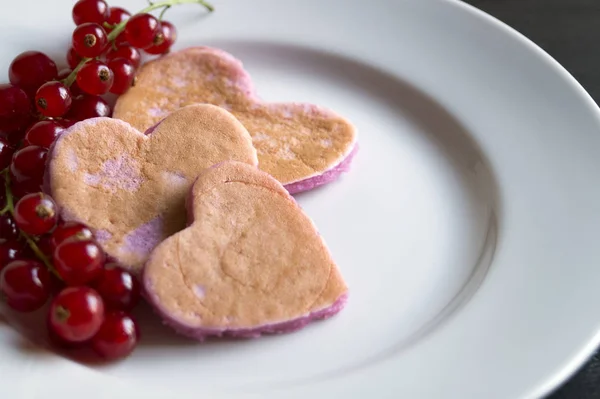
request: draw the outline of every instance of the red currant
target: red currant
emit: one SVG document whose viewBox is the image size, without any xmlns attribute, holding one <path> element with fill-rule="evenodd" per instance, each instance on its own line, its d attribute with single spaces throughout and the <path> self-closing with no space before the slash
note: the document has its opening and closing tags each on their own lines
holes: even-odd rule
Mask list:
<svg viewBox="0 0 600 399">
<path fill-rule="evenodd" d="M 14 147 L 5 139 L 0 137 L 0 170 L 2 170 L 9 166 L 13 155 L 15 151 Z M 4 191 L 4 185 L 0 186 L 0 190 Z"/>
<path fill-rule="evenodd" d="M 52 301 L 49 312 L 49 327 L 57 336 L 66 341 L 71 342 L 82 342 L 91 339 L 99 330 L 104 319 L 104 307 L 102 299 L 96 291 L 91 288 L 90 287 L 68 287 L 61 291 Z"/>
<path fill-rule="evenodd" d="M 6 140 L 9 144 L 10 145 L 16 148 L 18 148 L 20 145 L 24 137 L 26 131 L 25 129 L 21 129 L 21 130 L 14 131 L 9 133 L 5 133 L 0 130 L 0 137 L 4 140 Z"/>
<path fill-rule="evenodd" d="M 136 70 L 141 64 L 141 55 L 139 51 L 135 48 L 131 46 L 126 45 L 118 47 L 114 48 L 111 48 L 108 52 L 106 56 L 107 61 L 111 61 L 118 58 L 124 58 L 130 61 L 133 65 Z"/>
<path fill-rule="evenodd" d="M 161 21 L 161 25 L 159 34 L 155 38 L 154 44 L 150 47 L 144 50 L 149 54 L 158 55 L 167 53 L 176 40 L 177 33 L 176 29 L 174 25 L 167 21 Z"/>
<path fill-rule="evenodd" d="M 82 94 L 74 99 L 71 109 L 67 116 L 74 122 L 97 117 L 109 117 L 112 111 L 108 104 L 102 97 L 84 94 Z"/>
<path fill-rule="evenodd" d="M 74 6 L 72 12 L 72 18 L 76 25 L 80 25 L 84 23 L 92 22 L 100 24 L 107 20 L 109 13 L 109 9 L 106 2 L 102 0 L 79 0 Z"/>
<path fill-rule="evenodd" d="M 109 92 L 116 94 L 122 94 L 126 92 L 132 85 L 134 81 L 135 75 L 135 68 L 132 63 L 128 60 L 123 58 L 117 58 L 108 62 L 108 67 L 113 71 L 114 75 L 114 81 L 112 86 Z"/>
<path fill-rule="evenodd" d="M 20 87 L 29 94 L 33 95 L 40 86 L 46 82 L 53 80 L 58 76 L 58 70 L 56 64 L 48 56 L 43 53 L 35 51 L 27 51 L 17 56 L 10 65 L 9 70 L 9 79 L 12 84 Z"/>
<path fill-rule="evenodd" d="M 47 259 L 52 260 L 53 256 L 53 248 L 51 242 L 51 236 L 49 235 L 42 235 L 37 242 L 37 245 L 41 252 L 45 255 Z"/>
<path fill-rule="evenodd" d="M 78 120 L 66 119 L 62 119 L 61 122 L 63 126 L 67 129 L 79 122 Z M 66 116 L 71 117 L 71 113 L 70 113 Z M 72 106 L 71 111 L 73 107 L 74 106 Z"/>
<path fill-rule="evenodd" d="M 94 58 L 100 56 L 104 51 L 107 45 L 107 35 L 102 26 L 96 23 L 85 23 L 78 26 L 74 31 L 72 37 L 72 45 L 75 50 L 80 56 L 88 58 Z"/>
<path fill-rule="evenodd" d="M 31 235 L 41 235 L 47 233 L 55 227 L 58 219 L 57 205 L 51 197 L 41 192 L 26 195 L 19 200 L 15 207 L 14 217 L 18 227 L 24 232 Z"/>
<path fill-rule="evenodd" d="M 24 259 L 25 255 L 25 246 L 23 242 L 13 239 L 8 240 L 2 240 L 0 243 L 0 272 L 5 267 L 11 262 L 18 259 Z"/>
<path fill-rule="evenodd" d="M 37 91 L 35 98 L 37 110 L 46 117 L 59 117 L 64 115 L 70 108 L 72 101 L 71 94 L 68 88 L 62 83 L 58 81 L 53 81 L 43 84 Z"/>
<path fill-rule="evenodd" d="M 19 237 L 19 231 L 13 218 L 9 213 L 4 213 L 6 214 L 0 215 L 0 238 L 8 240 L 17 240 Z"/>
<path fill-rule="evenodd" d="M 101 95 L 108 92 L 113 83 L 114 77 L 113 72 L 103 62 L 96 60 L 91 60 L 84 64 L 77 74 L 77 82 L 79 87 L 86 93 L 94 95 Z"/>
<path fill-rule="evenodd" d="M 10 133 L 15 130 L 23 129 L 28 125 L 31 119 L 31 104 L 28 95 L 20 88 L 12 85 L 4 84 L 0 84 L 0 131 L 6 133 Z"/>
<path fill-rule="evenodd" d="M 160 23 L 155 17 L 150 14 L 144 13 L 135 15 L 129 19 L 124 30 L 125 38 L 133 47 L 144 49 L 153 45 L 155 37 L 159 32 Z"/>
<path fill-rule="evenodd" d="M 117 25 L 122 22 L 126 21 L 131 15 L 128 11 L 122 8 L 118 7 L 111 7 L 109 11 L 109 16 L 107 20 L 107 23 L 111 25 Z"/>
<path fill-rule="evenodd" d="M 116 37 L 114 41 L 114 45 L 117 47 L 126 46 L 130 46 L 130 45 L 127 41 L 126 37 L 125 36 L 125 32 L 123 31 Z"/>
<path fill-rule="evenodd" d="M 79 240 L 91 240 L 93 237 L 92 231 L 85 225 L 81 223 L 71 221 L 67 222 L 60 223 L 52 233 L 50 243 L 53 251 L 63 242 L 68 239 L 73 237 Z"/>
<path fill-rule="evenodd" d="M 103 298 L 106 308 L 127 311 L 131 310 L 138 304 L 140 297 L 140 285 L 137 279 L 127 271 L 115 264 L 107 264 L 104 269 L 101 275 L 96 282 L 95 287 L 98 292 Z"/>
<path fill-rule="evenodd" d="M 64 129 L 58 122 L 50 120 L 38 122 L 29 128 L 24 138 L 23 147 L 34 145 L 45 148 L 49 148 L 56 139 L 63 133 Z"/>
<path fill-rule="evenodd" d="M 73 47 L 70 47 L 68 51 L 66 56 L 68 65 L 71 69 L 75 69 L 79 64 L 81 62 L 82 58 Z"/>
<path fill-rule="evenodd" d="M 42 179 L 44 174 L 47 154 L 47 150 L 39 146 L 28 146 L 17 151 L 13 156 L 10 168 L 11 175 L 14 180 L 21 181 L 32 179 Z"/>
<path fill-rule="evenodd" d="M 103 266 L 105 261 L 105 256 L 103 250 L 92 240 L 80 240 L 73 237 L 62 242 L 54 251 L 54 261 L 56 269 L 67 285 L 73 286 L 86 284 L 96 279 L 101 275 Z"/>
<path fill-rule="evenodd" d="M 14 309 L 21 312 L 32 312 L 42 307 L 48 299 L 50 294 L 50 276 L 48 271 L 44 265 L 36 261 L 30 260 L 15 260 L 5 267 L 0 277 L 0 290 L 5 297 L 9 306 Z"/>
<path fill-rule="evenodd" d="M 35 193 L 42 191 L 43 177 L 41 176 L 35 178 L 27 179 L 19 181 L 15 179 L 11 180 L 11 188 L 13 195 L 18 198 L 22 197 L 28 194 Z"/>
<path fill-rule="evenodd" d="M 98 332 L 93 338 L 91 343 L 94 351 L 103 358 L 109 360 L 114 360 L 128 356 L 135 348 L 139 339 L 139 329 L 135 320 L 129 315 L 124 312 L 108 312 Z"/>
<path fill-rule="evenodd" d="M 69 87 L 69 90 L 73 99 L 82 93 L 81 89 L 78 86 L 76 81 L 73 81 Z M 60 70 L 57 80 L 63 81 L 69 77 L 72 72 L 72 69 L 66 69 Z"/>
</svg>

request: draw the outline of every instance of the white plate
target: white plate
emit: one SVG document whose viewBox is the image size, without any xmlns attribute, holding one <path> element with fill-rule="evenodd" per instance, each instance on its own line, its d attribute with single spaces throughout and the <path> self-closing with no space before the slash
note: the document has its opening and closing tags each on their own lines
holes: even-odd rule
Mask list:
<svg viewBox="0 0 600 399">
<path fill-rule="evenodd" d="M 315 102 L 334 109 L 350 118 L 359 128 L 361 149 L 351 172 L 333 184 L 298 197 L 325 237 L 352 291 L 347 308 L 333 319 L 314 324 L 299 333 L 248 341 L 197 344 L 175 336 L 150 317 L 143 325 L 144 341 L 132 357 L 116 365 L 90 368 L 23 344 L 23 339 L 5 324 L 0 331 L 0 396 L 16 398 L 142 397 L 211 398 L 254 394 L 267 398 L 530 398 L 545 394 L 575 370 L 599 342 L 600 321 L 596 290 L 600 283 L 600 246 L 596 246 L 600 221 L 600 112 L 587 94 L 565 70 L 526 39 L 490 17 L 458 1 L 263 0 L 243 1 L 217 0 L 215 14 L 204 17 L 200 6 L 188 5 L 172 9 L 168 18 L 178 24 L 180 37 L 177 47 L 206 44 L 221 46 L 244 61 L 264 99 Z M 40 49 L 62 58 L 71 34 L 70 0 L 14 3 L 0 14 L 0 70 L 5 70 L 13 56 L 26 49 Z M 123 0 L 118 3 L 134 11 L 145 6 L 143 0 Z"/>
</svg>

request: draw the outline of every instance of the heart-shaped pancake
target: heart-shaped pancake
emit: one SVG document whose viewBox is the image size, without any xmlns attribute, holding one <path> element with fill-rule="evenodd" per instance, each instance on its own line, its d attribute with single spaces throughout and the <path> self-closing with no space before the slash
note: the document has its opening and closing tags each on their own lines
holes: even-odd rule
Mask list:
<svg viewBox="0 0 600 399">
<path fill-rule="evenodd" d="M 257 158 L 248 133 L 238 120 L 224 109 L 210 105 L 193 105 L 178 110 L 144 134 L 122 121 L 110 118 L 96 118 L 77 123 L 61 136 L 50 149 L 46 174 L 46 188 L 60 207 L 63 219 L 84 222 L 95 232 L 96 238 L 109 256 L 134 272 L 138 272 L 152 249 L 165 238 L 186 226 L 185 199 L 194 181 L 204 169 L 222 161 L 234 160 L 257 165 Z"/>
<path fill-rule="evenodd" d="M 143 282 L 148 300 L 169 325 L 182 334 L 201 340 L 208 336 L 256 337 L 264 333 L 278 333 L 294 331 L 304 326 L 312 320 L 330 317 L 342 309 L 347 299 L 347 287 L 324 242 L 313 223 L 279 182 L 258 168 L 238 162 L 228 161 L 210 168 L 201 175 L 193 186 L 187 205 L 190 224 L 187 228 L 171 236 L 156 247 L 148 259 L 143 272 Z"/>
<path fill-rule="evenodd" d="M 222 50 L 204 47 L 195 47 L 172 53 L 147 63 L 138 72 L 135 85 L 119 98 L 114 109 L 113 117 L 124 120 L 140 130 L 146 129 L 179 107 L 195 103 L 210 103 L 231 111 L 249 131 L 258 154 L 260 168 L 279 180 L 292 193 L 307 190 L 334 180 L 344 171 L 348 169 L 356 148 L 356 132 L 354 126 L 347 120 L 331 111 L 312 104 L 288 103 L 265 103 L 256 96 L 250 76 L 244 69 L 241 62 Z"/>
</svg>

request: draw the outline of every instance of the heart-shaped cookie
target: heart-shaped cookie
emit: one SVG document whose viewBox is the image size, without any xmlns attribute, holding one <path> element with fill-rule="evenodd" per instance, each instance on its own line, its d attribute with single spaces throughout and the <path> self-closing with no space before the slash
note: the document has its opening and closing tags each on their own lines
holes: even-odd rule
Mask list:
<svg viewBox="0 0 600 399">
<path fill-rule="evenodd" d="M 144 134 L 122 121 L 110 118 L 96 118 L 77 123 L 58 139 L 49 152 L 45 187 L 59 205 L 63 219 L 83 222 L 93 229 L 97 239 L 109 256 L 134 272 L 139 271 L 151 250 L 165 238 L 185 227 L 186 215 L 184 206 L 186 197 L 193 182 L 204 169 L 221 161 L 236 160 L 257 166 L 257 158 L 248 133 L 238 120 L 224 109 L 210 105 L 194 105 L 179 109 L 150 130 L 151 134 Z"/>
<path fill-rule="evenodd" d="M 113 117 L 124 120 L 141 130 L 146 129 L 179 107 L 195 103 L 208 103 L 223 107 L 233 113 L 249 131 L 258 154 L 260 168 L 279 180 L 292 193 L 304 191 L 334 180 L 343 172 L 347 170 L 356 149 L 356 132 L 354 126 L 347 120 L 331 111 L 315 105 L 294 103 L 264 103 L 256 96 L 250 76 L 243 68 L 242 63 L 224 51 L 205 47 L 196 47 L 176 52 L 147 63 L 141 68 L 136 78 L 136 85 L 119 98 L 114 109 Z"/>
<path fill-rule="evenodd" d="M 313 224 L 281 184 L 258 168 L 238 162 L 228 161 L 212 167 L 200 175 L 193 187 L 187 203 L 190 226 L 167 239 L 157 246 L 148 259 L 143 272 L 143 281 L 148 300 L 169 325 L 182 334 L 201 340 L 208 336 L 256 337 L 264 333 L 279 333 L 297 330 L 313 320 L 331 316 L 343 309 L 347 296 L 347 287 L 324 242 Z"/>
</svg>

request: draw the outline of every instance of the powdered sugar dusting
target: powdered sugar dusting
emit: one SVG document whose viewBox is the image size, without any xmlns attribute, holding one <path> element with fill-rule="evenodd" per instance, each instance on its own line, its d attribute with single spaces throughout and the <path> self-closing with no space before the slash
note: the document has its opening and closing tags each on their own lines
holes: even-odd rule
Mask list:
<svg viewBox="0 0 600 399">
<path fill-rule="evenodd" d="M 84 180 L 85 184 L 92 186 L 97 186 L 100 184 L 101 178 L 98 174 L 94 175 L 87 173 L 85 173 L 84 176 Z"/>
<path fill-rule="evenodd" d="M 320 141 L 320 145 L 324 148 L 330 148 L 333 144 L 332 140 L 328 138 L 326 139 L 321 139 Z"/>
<path fill-rule="evenodd" d="M 147 223 L 137 228 L 126 236 L 124 239 L 124 245 L 121 249 L 121 251 L 132 252 L 146 257 L 152 250 L 155 247 L 159 244 L 162 238 L 163 219 L 159 216 Z"/>
<path fill-rule="evenodd" d="M 296 159 L 296 155 L 291 148 L 290 144 L 288 143 L 283 143 L 277 151 L 276 155 L 281 159 L 288 160 L 292 160 Z"/>
<path fill-rule="evenodd" d="M 167 114 L 168 116 L 168 111 L 167 111 L 164 109 L 156 107 L 152 107 L 147 110 L 148 114 L 153 117 L 165 117 Z"/>
<path fill-rule="evenodd" d="M 75 149 L 69 148 L 66 159 L 66 162 L 67 166 L 71 172 L 75 172 L 78 168 L 79 165 L 78 158 L 74 150 Z"/>
<path fill-rule="evenodd" d="M 102 244 L 106 242 L 112 238 L 112 234 L 106 230 L 100 229 L 101 230 L 97 230 L 94 235 L 97 241 Z"/>
<path fill-rule="evenodd" d="M 97 174 L 90 174 L 86 173 L 84 176 L 84 182 L 91 186 L 101 186 L 113 192 L 119 189 L 130 191 L 136 191 L 141 184 L 143 179 L 140 175 L 139 166 L 135 160 L 128 156 L 123 155 L 118 158 L 109 160 L 103 163 L 101 172 Z"/>
<path fill-rule="evenodd" d="M 206 294 L 206 290 L 204 286 L 202 285 L 197 284 L 193 286 L 194 293 L 199 299 L 203 299 L 204 298 Z"/>
</svg>

